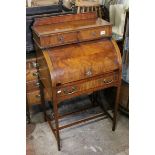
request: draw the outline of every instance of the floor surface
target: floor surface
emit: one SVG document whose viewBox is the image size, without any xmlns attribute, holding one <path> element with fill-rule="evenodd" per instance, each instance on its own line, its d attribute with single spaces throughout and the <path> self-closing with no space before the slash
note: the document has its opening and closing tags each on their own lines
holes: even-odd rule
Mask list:
<svg viewBox="0 0 155 155">
<path fill-rule="evenodd" d="M 54 136 L 47 122 L 43 122 L 42 112 L 36 114 L 31 118 L 33 123 L 28 125 L 27 126 L 27 155 L 95 155 L 129 155 L 129 140 L 128 142 L 129 136 L 129 124 L 128 126 L 129 121 L 127 117 L 119 113 L 117 127 L 114 133 L 112 130 L 112 122 L 109 118 L 107 119 L 100 119 L 94 120 L 84 124 L 78 125 L 68 128 L 61 130 L 60 134 L 61 142 L 61 151 L 57 151 L 57 144 Z M 75 100 L 70 101 L 70 103 L 64 104 L 60 107 L 60 112 L 64 113 L 69 109 L 73 110 L 90 103 L 89 99 L 85 97 L 80 99 L 76 100 L 76 104 L 74 104 Z M 93 108 L 95 109 L 89 110 L 85 113 L 82 113 L 76 116 L 70 116 L 64 119 L 59 123 L 64 124 L 67 122 L 79 119 L 101 111 L 101 108 Z"/>
</svg>

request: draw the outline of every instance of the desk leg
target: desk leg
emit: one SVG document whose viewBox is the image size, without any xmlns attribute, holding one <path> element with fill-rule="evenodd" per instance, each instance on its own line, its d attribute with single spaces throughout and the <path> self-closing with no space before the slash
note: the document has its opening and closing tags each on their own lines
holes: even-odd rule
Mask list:
<svg viewBox="0 0 155 155">
<path fill-rule="evenodd" d="M 30 115 L 28 102 L 27 95 L 26 96 L 26 114 L 27 124 L 31 123 Z"/>
<path fill-rule="evenodd" d="M 46 111 L 45 100 L 44 95 L 43 86 L 41 82 L 40 81 L 41 84 L 40 89 L 41 99 L 41 103 L 43 110 L 44 116 L 44 120 L 47 121 L 46 116 Z"/>
<path fill-rule="evenodd" d="M 118 107 L 119 103 L 118 104 L 119 100 L 120 89 L 120 85 L 119 87 L 118 85 L 117 90 L 115 101 L 114 109 L 113 120 L 113 124 L 112 131 L 115 131 L 116 125 L 117 115 L 118 111 Z"/>
<path fill-rule="evenodd" d="M 56 133 L 57 141 L 58 149 L 60 152 L 60 140 L 59 127 L 58 113 L 58 102 L 57 101 L 55 91 L 53 94 L 54 103 L 53 101 L 54 115 L 54 116 L 56 128 Z"/>
<path fill-rule="evenodd" d="M 93 106 L 97 105 L 96 104 L 95 101 L 96 103 L 96 95 L 97 97 L 96 92 L 93 92 L 93 93 L 89 95 L 89 97 Z"/>
</svg>

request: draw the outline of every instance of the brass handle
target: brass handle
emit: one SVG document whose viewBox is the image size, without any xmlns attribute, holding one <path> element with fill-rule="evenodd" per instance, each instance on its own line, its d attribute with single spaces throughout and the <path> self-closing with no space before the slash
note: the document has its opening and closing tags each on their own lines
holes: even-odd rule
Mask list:
<svg viewBox="0 0 155 155">
<path fill-rule="evenodd" d="M 106 84 L 109 84 L 113 82 L 112 78 L 111 80 L 107 80 L 105 79 L 102 81 Z"/>
<path fill-rule="evenodd" d="M 32 62 L 32 66 L 36 68 L 39 67 L 39 64 L 35 62 Z"/>
<path fill-rule="evenodd" d="M 62 44 L 64 41 L 64 37 L 63 36 L 59 36 L 59 40 Z"/>
<path fill-rule="evenodd" d="M 86 70 L 86 75 L 89 76 L 93 75 L 92 74 L 92 70 L 90 68 L 87 72 Z"/>
<path fill-rule="evenodd" d="M 38 72 L 34 72 L 33 75 L 34 76 L 39 76 L 39 73 Z"/>
<path fill-rule="evenodd" d="M 75 93 L 77 89 L 77 87 L 73 86 L 71 89 L 71 90 L 64 89 L 64 94 L 70 95 L 71 94 Z"/>
<path fill-rule="evenodd" d="M 42 96 L 39 94 L 35 96 L 37 97 L 35 98 L 40 98 Z"/>
<path fill-rule="evenodd" d="M 40 85 L 39 81 L 38 83 L 37 81 L 36 86 L 39 87 Z"/>
</svg>

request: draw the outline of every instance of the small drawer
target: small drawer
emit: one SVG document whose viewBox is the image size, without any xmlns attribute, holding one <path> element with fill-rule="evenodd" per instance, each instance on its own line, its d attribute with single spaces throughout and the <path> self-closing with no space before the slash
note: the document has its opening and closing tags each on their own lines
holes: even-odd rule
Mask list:
<svg viewBox="0 0 155 155">
<path fill-rule="evenodd" d="M 59 89 L 57 89 L 57 96 L 61 96 L 72 95 L 76 93 L 78 93 L 92 89 L 97 90 L 102 88 L 100 87 L 106 88 L 104 87 L 108 87 L 115 82 L 117 82 L 118 78 L 118 74 L 114 73 L 110 73 L 112 74 L 108 74 L 101 77 L 101 76 L 95 79 L 90 80 L 83 82 L 78 83 L 80 84 L 74 84 L 70 86 L 63 87 Z"/>
<path fill-rule="evenodd" d="M 28 92 L 32 90 L 38 89 L 40 85 L 39 81 L 37 80 L 33 81 L 26 82 L 26 91 Z"/>
<path fill-rule="evenodd" d="M 101 27 L 93 29 L 88 29 L 82 30 L 79 32 L 79 36 L 78 37 L 80 41 L 89 40 L 91 40 L 101 38 L 108 37 L 109 35 L 109 38 L 112 34 L 111 29 L 110 27 L 103 26 L 105 27 Z"/>
<path fill-rule="evenodd" d="M 27 59 L 26 66 L 26 68 L 27 70 L 36 68 L 37 67 L 36 58 L 30 58 L 32 59 Z"/>
<path fill-rule="evenodd" d="M 36 91 L 32 91 L 28 93 L 27 94 L 28 104 L 30 105 L 37 104 L 41 104 L 41 99 L 40 90 L 34 90 Z M 44 90 L 45 100 L 46 101 L 50 101 L 50 98 L 47 92 L 47 91 Z"/>
<path fill-rule="evenodd" d="M 44 36 L 40 38 L 40 45 L 42 48 L 49 47 L 57 46 L 66 44 L 71 43 L 77 42 L 77 32 L 68 32 L 70 33 L 65 33 L 55 34 L 48 36 Z"/>
<path fill-rule="evenodd" d="M 32 70 L 26 70 L 26 81 L 33 81 L 38 79 L 39 74 L 36 69 Z"/>
<path fill-rule="evenodd" d="M 37 91 L 34 91 L 27 93 L 28 104 L 30 105 L 35 104 L 41 104 L 41 99 L 40 90 L 35 90 Z"/>
</svg>

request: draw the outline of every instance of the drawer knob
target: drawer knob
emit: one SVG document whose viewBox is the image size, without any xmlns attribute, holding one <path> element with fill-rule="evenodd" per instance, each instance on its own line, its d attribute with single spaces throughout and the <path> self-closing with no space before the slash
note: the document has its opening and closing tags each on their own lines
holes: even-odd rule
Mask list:
<svg viewBox="0 0 155 155">
<path fill-rule="evenodd" d="M 111 80 L 107 80 L 105 79 L 102 81 L 106 84 L 109 84 L 113 82 L 112 78 Z"/>
<path fill-rule="evenodd" d="M 86 76 L 91 76 L 92 74 L 92 70 L 90 68 L 87 72 L 86 70 Z"/>
<path fill-rule="evenodd" d="M 38 72 L 34 72 L 33 75 L 34 76 L 39 76 L 39 73 Z"/>
<path fill-rule="evenodd" d="M 64 91 L 64 95 L 65 94 L 69 95 L 75 93 L 77 89 L 78 88 L 74 86 L 69 90 L 68 91 L 65 87 Z"/>
<path fill-rule="evenodd" d="M 64 43 L 64 37 L 63 36 L 59 36 L 58 40 L 60 41 L 58 42 Z"/>
<path fill-rule="evenodd" d="M 32 66 L 36 68 L 39 67 L 39 64 L 35 62 L 32 62 Z"/>
</svg>

